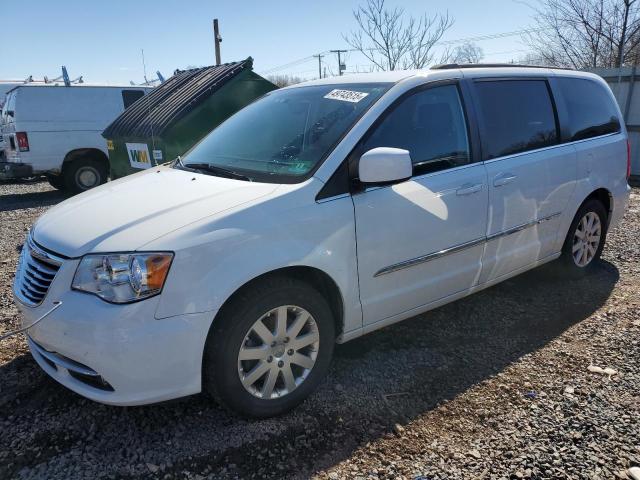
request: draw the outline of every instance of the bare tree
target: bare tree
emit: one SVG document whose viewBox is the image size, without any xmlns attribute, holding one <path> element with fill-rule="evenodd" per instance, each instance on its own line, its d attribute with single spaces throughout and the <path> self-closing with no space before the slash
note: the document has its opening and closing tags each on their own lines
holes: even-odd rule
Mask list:
<svg viewBox="0 0 640 480">
<path fill-rule="evenodd" d="M 268 75 L 267 78 L 270 82 L 274 84 L 280 88 L 291 85 L 303 82 L 305 79 L 299 77 L 286 74 L 277 74 L 275 75 Z"/>
<path fill-rule="evenodd" d="M 640 37 L 640 12 L 638 8 L 638 0 L 541 0 L 535 8 L 535 30 L 526 36 L 525 40 L 544 64 L 550 65 L 576 68 L 603 67 L 616 67 L 633 63 L 638 60 Z"/>
<path fill-rule="evenodd" d="M 396 7 L 392 9 L 385 8 L 385 0 L 367 0 L 366 4 L 353 12 L 354 17 L 358 25 L 358 30 L 342 36 L 350 46 L 359 51 L 380 70 L 394 70 L 398 68 L 422 68 L 431 62 L 433 58 L 433 47 L 453 24 L 453 20 L 448 13 L 444 15 L 436 14 L 431 17 L 424 15 L 417 19 L 413 17 L 407 17 L 403 8 Z"/>
<path fill-rule="evenodd" d="M 470 42 L 465 42 L 465 43 L 456 47 L 453 52 L 452 57 L 453 62 L 461 64 L 474 64 L 479 63 L 484 57 L 484 53 L 482 48 L 475 44 Z"/>
<path fill-rule="evenodd" d="M 410 22 L 415 27 L 409 49 L 408 60 L 404 62 L 403 67 L 421 69 L 433 62 L 433 49 L 436 44 L 442 37 L 447 30 L 453 25 L 454 21 L 446 11 L 445 15 L 436 14 L 432 17 L 428 17 L 424 15 L 416 22 L 412 18 Z"/>
</svg>

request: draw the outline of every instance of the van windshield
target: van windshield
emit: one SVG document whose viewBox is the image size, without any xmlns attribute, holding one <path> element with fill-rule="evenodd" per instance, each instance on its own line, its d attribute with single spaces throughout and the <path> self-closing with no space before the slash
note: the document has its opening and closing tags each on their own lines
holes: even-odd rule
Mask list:
<svg viewBox="0 0 640 480">
<path fill-rule="evenodd" d="M 209 134 L 182 159 L 181 167 L 192 168 L 209 174 L 274 183 L 296 183 L 312 171 L 330 152 L 342 137 L 372 104 L 389 88 L 389 83 L 309 86 L 274 91 L 236 113 Z"/>
</svg>

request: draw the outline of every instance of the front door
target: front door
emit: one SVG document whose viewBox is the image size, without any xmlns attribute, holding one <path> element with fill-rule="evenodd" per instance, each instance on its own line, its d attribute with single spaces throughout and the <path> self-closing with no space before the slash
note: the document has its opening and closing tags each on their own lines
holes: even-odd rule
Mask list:
<svg viewBox="0 0 640 480">
<path fill-rule="evenodd" d="M 487 181 L 484 165 L 472 162 L 469 145 L 467 124 L 459 87 L 455 82 L 424 88 L 405 97 L 390 108 L 381 121 L 363 140 L 355 151 L 360 154 L 377 147 L 393 147 L 409 150 L 414 167 L 412 179 L 393 185 L 370 186 L 353 195 L 355 210 L 359 280 L 365 326 L 389 319 L 459 292 L 466 291 L 476 284 L 481 270 L 481 259 L 484 246 L 487 211 Z"/>
</svg>

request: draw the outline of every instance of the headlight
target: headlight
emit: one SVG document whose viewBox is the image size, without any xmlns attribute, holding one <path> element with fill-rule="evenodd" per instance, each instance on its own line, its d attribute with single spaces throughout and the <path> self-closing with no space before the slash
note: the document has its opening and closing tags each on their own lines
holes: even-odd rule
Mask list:
<svg viewBox="0 0 640 480">
<path fill-rule="evenodd" d="M 118 303 L 126 303 L 144 299 L 159 293 L 163 288 L 173 257 L 173 253 L 133 253 L 125 254 L 88 255 L 82 258 L 74 277 L 71 288 L 82 291 L 92 293 L 109 302 Z"/>
</svg>

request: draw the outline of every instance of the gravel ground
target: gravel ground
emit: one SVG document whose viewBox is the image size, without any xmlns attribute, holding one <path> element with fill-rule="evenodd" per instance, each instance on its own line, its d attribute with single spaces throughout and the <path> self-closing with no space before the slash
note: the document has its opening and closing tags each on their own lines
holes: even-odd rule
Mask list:
<svg viewBox="0 0 640 480">
<path fill-rule="evenodd" d="M 292 413 L 273 420 L 249 421 L 231 417 L 203 395 L 154 406 L 121 408 L 100 405 L 77 396 L 43 374 L 29 354 L 23 337 L 0 342 L 0 479 L 9 478 L 270 478 L 404 478 L 409 479 L 626 478 L 625 470 L 640 463 L 640 190 L 636 189 L 623 225 L 610 235 L 601 265 L 593 275 L 570 283 L 557 276 L 553 265 L 542 267 L 470 297 L 338 347 L 330 374 L 316 394 Z M 18 326 L 18 313 L 11 300 L 11 285 L 19 248 L 29 225 L 45 210 L 64 198 L 44 183 L 29 185 L 0 185 L 0 334 Z M 588 367 L 614 368 L 615 374 L 592 372 Z"/>
</svg>

